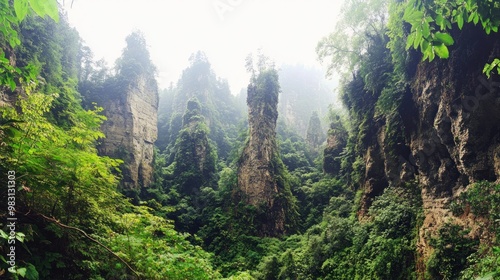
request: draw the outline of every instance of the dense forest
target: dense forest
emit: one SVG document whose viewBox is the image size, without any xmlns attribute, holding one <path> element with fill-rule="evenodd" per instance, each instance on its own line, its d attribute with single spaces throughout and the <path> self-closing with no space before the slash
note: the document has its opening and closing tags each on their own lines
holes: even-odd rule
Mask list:
<svg viewBox="0 0 500 280">
<path fill-rule="evenodd" d="M 335 29 L 317 43 L 316 55 L 328 69 L 325 74 L 302 65 L 279 65 L 260 51 L 241 61 L 249 73 L 248 87 L 238 93 L 231 92 L 228 81 L 216 74 L 207 55 L 201 50 L 192 54 L 178 81 L 163 89 L 158 86 L 156 69 L 141 31 L 134 31 L 125 38 L 126 45 L 113 68 L 96 59 L 55 0 L 0 0 L 0 206 L 0 279 L 450 279 L 500 279 L 500 65 L 500 3 L 492 0 L 440 1 L 345 0 Z M 335 106 L 323 76 L 340 75 L 340 106 Z"/>
</svg>

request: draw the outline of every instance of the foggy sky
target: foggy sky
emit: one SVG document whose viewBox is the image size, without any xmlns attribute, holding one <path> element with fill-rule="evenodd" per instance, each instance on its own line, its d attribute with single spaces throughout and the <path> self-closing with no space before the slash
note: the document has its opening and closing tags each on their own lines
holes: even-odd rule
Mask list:
<svg viewBox="0 0 500 280">
<path fill-rule="evenodd" d="M 171 82 L 176 83 L 182 72 L 189 64 L 188 59 L 191 54 L 199 50 L 205 51 L 217 76 L 228 79 L 233 95 L 247 85 L 249 77 L 245 69 L 245 56 L 261 47 L 266 54 L 275 60 L 277 65 L 284 64 L 304 64 L 310 66 L 319 66 L 315 52 L 316 45 L 319 40 L 333 31 L 342 1 L 322 0 L 153 0 L 74 0 L 72 8 L 68 0 L 65 5 L 71 25 L 76 28 L 87 45 L 91 47 L 96 59 L 105 58 L 110 66 L 114 66 L 114 61 L 120 56 L 125 44 L 125 37 L 135 30 L 140 30 L 144 33 L 152 59 L 158 70 L 158 81 L 161 89 L 167 87 Z"/>
</svg>

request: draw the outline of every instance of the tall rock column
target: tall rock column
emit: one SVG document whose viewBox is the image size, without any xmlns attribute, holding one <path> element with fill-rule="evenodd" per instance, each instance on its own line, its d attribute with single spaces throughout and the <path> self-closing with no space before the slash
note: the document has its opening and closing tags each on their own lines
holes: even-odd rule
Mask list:
<svg viewBox="0 0 500 280">
<path fill-rule="evenodd" d="M 103 100 L 102 105 L 107 119 L 100 128 L 106 136 L 99 147 L 100 154 L 118 158 L 124 160 L 124 164 L 122 168 L 122 177 L 121 186 L 123 191 L 128 192 L 130 191 L 137 192 L 140 188 L 149 186 L 152 180 L 154 144 L 157 138 L 157 121 L 158 91 L 156 86 L 156 82 L 153 83 L 145 77 L 137 77 L 135 81 L 123 87 L 119 98 L 110 98 Z"/>
<path fill-rule="evenodd" d="M 98 105 L 103 107 L 107 119 L 101 127 L 106 136 L 99 147 L 100 154 L 122 159 L 124 163 L 121 168 L 123 178 L 121 182 L 122 191 L 129 196 L 136 196 L 142 187 L 147 187 L 152 183 L 154 144 L 157 138 L 158 87 L 155 77 L 155 68 L 151 61 L 144 37 L 140 32 L 134 32 L 126 38 L 127 45 L 124 50 L 116 65 L 117 75 L 108 80 L 103 90 L 102 96 L 98 96 Z"/>
<path fill-rule="evenodd" d="M 292 196 L 286 174 L 286 170 L 278 154 L 276 138 L 276 123 L 278 115 L 277 108 L 279 91 L 278 72 L 274 69 L 260 70 L 260 72 L 248 87 L 247 97 L 249 129 L 249 138 L 238 163 L 238 188 L 239 200 L 256 208 L 258 215 L 254 221 L 258 234 L 265 236 L 276 236 L 285 233 L 287 226 L 292 217 L 294 209 Z"/>
</svg>

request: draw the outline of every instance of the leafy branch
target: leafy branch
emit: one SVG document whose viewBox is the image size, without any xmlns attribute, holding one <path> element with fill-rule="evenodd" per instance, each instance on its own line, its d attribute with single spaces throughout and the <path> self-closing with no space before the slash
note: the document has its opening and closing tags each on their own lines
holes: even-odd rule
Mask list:
<svg viewBox="0 0 500 280">
<path fill-rule="evenodd" d="M 500 24 L 500 3 L 496 1 L 474 0 L 461 0 L 447 1 L 443 0 L 435 1 L 411 0 L 407 4 L 403 19 L 411 25 L 411 31 L 407 38 L 406 50 L 413 48 L 422 52 L 424 61 L 426 60 L 433 61 L 436 56 L 445 59 L 449 57 L 449 52 L 448 47 L 454 44 L 454 40 L 449 33 L 455 23 L 461 31 L 465 23 L 471 23 L 476 25 L 480 22 L 484 30 L 488 35 L 492 32 L 498 32 Z M 492 63 L 488 64 L 484 67 L 483 71 L 489 78 L 491 73 L 495 68 L 500 74 L 500 66 L 496 58 Z"/>
<path fill-rule="evenodd" d="M 59 16 L 57 0 L 16 0 L 12 1 L 6 0 L 0 0 L 0 23 L 1 43 L 6 40 L 12 49 L 21 44 L 19 36 L 16 30 L 16 26 L 24 20 L 31 10 L 40 17 L 48 16 L 57 22 L 59 20 Z M 34 67 L 30 65 L 22 69 L 14 66 L 6 56 L 5 50 L 0 49 L 0 85 L 6 85 L 13 91 L 16 87 L 16 79 L 20 85 L 25 81 L 34 81 L 36 78 L 36 72 Z"/>
<path fill-rule="evenodd" d="M 39 214 L 42 218 L 48 221 L 53 223 L 62 228 L 69 229 L 77 231 L 83 235 L 88 239 L 102 247 L 118 259 L 130 269 L 137 277 L 141 278 L 139 273 L 132 268 L 130 264 L 105 245 L 103 244 L 99 241 L 93 238 L 89 235 L 83 230 L 75 227 L 63 224 L 54 218 L 51 218 L 46 216 L 42 214 Z"/>
</svg>

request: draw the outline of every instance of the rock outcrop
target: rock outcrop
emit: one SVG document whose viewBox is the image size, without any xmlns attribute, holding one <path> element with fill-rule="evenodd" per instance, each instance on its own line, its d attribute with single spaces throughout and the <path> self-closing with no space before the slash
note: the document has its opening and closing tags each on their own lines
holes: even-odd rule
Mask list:
<svg viewBox="0 0 500 280">
<path fill-rule="evenodd" d="M 117 92 L 111 95 L 102 96 L 100 106 L 104 107 L 104 113 L 107 119 L 101 127 L 106 136 L 98 147 L 100 154 L 119 158 L 124 160 L 122 171 L 123 178 L 120 185 L 125 192 L 133 191 L 137 192 L 142 187 L 148 187 L 152 180 L 153 168 L 153 163 L 154 143 L 157 137 L 157 121 L 158 91 L 155 79 L 141 75 L 135 77 L 136 80 L 120 86 L 121 92 Z"/>
<path fill-rule="evenodd" d="M 209 186 L 215 183 L 216 165 L 216 157 L 215 148 L 211 146 L 208 138 L 209 130 L 204 118 L 201 114 L 202 109 L 198 100 L 195 97 L 187 102 L 187 108 L 183 118 L 183 128 L 179 133 L 175 147 L 175 166 L 173 174 L 178 185 L 180 194 L 187 195 L 199 194 L 201 186 Z"/>
<path fill-rule="evenodd" d="M 341 163 L 340 158 L 341 154 L 345 147 L 347 143 L 347 139 L 348 135 L 346 129 L 343 127 L 339 116 L 334 116 L 335 119 L 331 120 L 330 127 L 328 131 L 328 137 L 327 135 L 326 145 L 323 152 L 323 171 L 328 174 L 334 175 L 338 175 L 341 170 Z"/>
<path fill-rule="evenodd" d="M 424 219 L 419 231 L 418 248 L 419 260 L 417 264 L 419 272 L 425 271 L 425 264 L 434 249 L 429 244 L 429 237 L 436 235 L 439 229 L 449 220 L 472 228 L 471 237 L 480 238 L 483 234 L 480 227 L 474 227 L 474 217 L 464 215 L 460 217 L 453 216 L 450 210 L 450 202 L 473 183 L 484 180 L 498 181 L 500 174 L 500 84 L 497 77 L 489 79 L 481 73 L 485 63 L 500 55 L 500 36 L 496 34 L 486 35 L 479 27 L 467 26 L 464 30 L 455 32 L 456 44 L 451 50 L 449 59 L 415 63 L 406 70 L 410 73 L 410 83 L 396 116 L 378 117 L 371 118 L 365 143 L 366 147 L 363 158 L 365 165 L 364 179 L 359 183 L 364 192 L 360 213 L 362 217 L 374 198 L 388 186 L 394 186 L 413 181 L 418 183 L 414 186 L 421 188 Z"/>
<path fill-rule="evenodd" d="M 275 69 L 271 69 L 260 73 L 253 83 L 248 86 L 247 102 L 248 106 L 249 138 L 238 163 L 238 200 L 255 207 L 259 214 L 257 228 L 258 234 L 266 236 L 276 236 L 285 233 L 288 218 L 287 213 L 290 209 L 291 192 L 285 174 L 286 170 L 279 157 L 276 139 L 276 123 L 278 115 L 277 109 L 279 92 L 278 75 Z"/>
<path fill-rule="evenodd" d="M 498 180 L 500 172 L 498 161 L 500 148 L 500 83 L 492 79 L 487 80 L 482 71 L 485 63 L 500 55 L 500 36 L 494 35 L 488 36 L 479 28 L 469 27 L 457 36 L 457 48 L 452 51 L 449 60 L 430 64 L 421 64 L 417 67 L 413 87 L 413 101 L 418 114 L 415 119 L 415 129 L 410 135 L 409 143 L 418 171 L 418 176 L 422 189 L 422 196 L 425 219 L 420 230 L 419 246 L 423 259 L 427 258 L 432 250 L 428 244 L 426 237 L 433 234 L 448 219 L 452 219 L 449 204 L 451 200 L 467 188 L 469 184 L 484 180 L 493 181 Z M 468 217 L 464 217 L 460 223 L 469 223 Z M 480 232 L 470 232 L 479 238 Z"/>
</svg>

